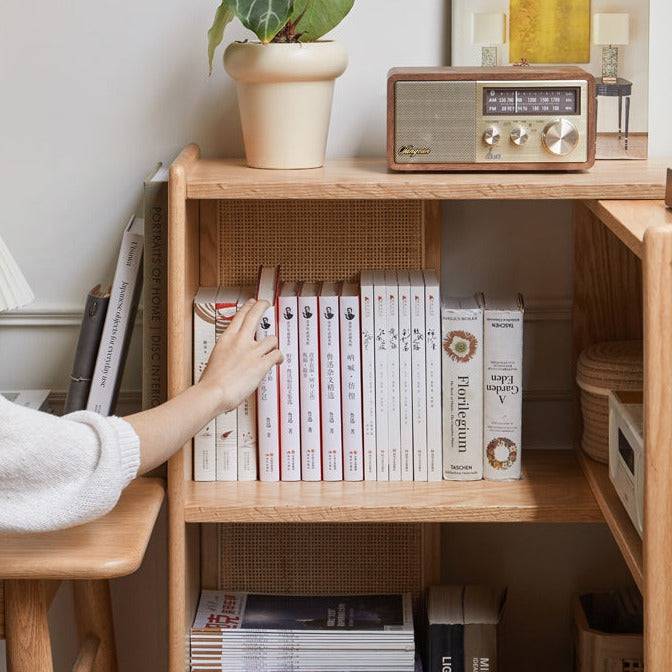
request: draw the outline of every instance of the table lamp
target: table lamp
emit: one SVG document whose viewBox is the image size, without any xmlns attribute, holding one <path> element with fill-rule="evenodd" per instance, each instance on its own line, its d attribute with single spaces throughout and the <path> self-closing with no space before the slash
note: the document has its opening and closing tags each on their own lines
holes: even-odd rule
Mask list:
<svg viewBox="0 0 672 672">
<path fill-rule="evenodd" d="M 628 13 L 598 13 L 593 15 L 593 42 L 597 45 L 602 45 L 602 80 L 606 83 L 616 83 L 618 75 L 618 45 L 629 45 L 629 28 L 630 18 Z"/>
<path fill-rule="evenodd" d="M 15 309 L 30 303 L 35 299 L 34 295 L 25 278 L 1 236 L 0 236 L 0 312 Z"/>
<path fill-rule="evenodd" d="M 506 14 L 493 12 L 491 13 L 476 13 L 472 14 L 472 43 L 476 45 L 482 45 L 481 51 L 482 55 L 482 67 L 493 67 L 498 64 L 497 45 L 503 45 L 506 41 Z"/>
</svg>

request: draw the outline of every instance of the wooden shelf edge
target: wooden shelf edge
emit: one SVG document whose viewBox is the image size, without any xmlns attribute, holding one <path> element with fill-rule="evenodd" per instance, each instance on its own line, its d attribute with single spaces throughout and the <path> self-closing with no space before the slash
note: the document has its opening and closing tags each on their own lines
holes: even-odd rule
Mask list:
<svg viewBox="0 0 672 672">
<path fill-rule="evenodd" d="M 642 540 L 631 521 L 619 498 L 610 480 L 607 466 L 595 461 L 588 457 L 581 451 L 577 450 L 579 462 L 607 523 L 639 590 L 643 592 L 644 581 L 643 576 L 643 549 Z"/>
<path fill-rule="evenodd" d="M 477 481 L 473 482 L 407 483 L 360 482 L 352 483 L 262 483 L 258 482 L 208 483 L 186 482 L 184 516 L 187 523 L 253 523 L 258 522 L 289 523 L 341 523 L 364 522 L 397 523 L 411 522 L 584 523 L 605 522 L 572 450 L 537 450 L 524 453 L 524 477 L 521 481 L 505 482 Z"/>
</svg>

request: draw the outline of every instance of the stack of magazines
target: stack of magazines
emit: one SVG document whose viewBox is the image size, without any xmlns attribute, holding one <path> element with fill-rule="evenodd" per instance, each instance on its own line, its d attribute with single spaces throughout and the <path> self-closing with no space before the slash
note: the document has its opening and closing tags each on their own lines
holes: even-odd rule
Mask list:
<svg viewBox="0 0 672 672">
<path fill-rule="evenodd" d="M 413 672 L 415 668 L 415 651 L 411 596 L 407 594 L 331 596 L 283 596 L 204 590 L 191 633 L 191 669 L 207 671 L 262 672 Z"/>
</svg>

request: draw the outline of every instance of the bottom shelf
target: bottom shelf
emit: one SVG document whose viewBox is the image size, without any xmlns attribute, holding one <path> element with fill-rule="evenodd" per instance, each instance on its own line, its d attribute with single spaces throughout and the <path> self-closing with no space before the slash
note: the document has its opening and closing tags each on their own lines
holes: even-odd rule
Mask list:
<svg viewBox="0 0 672 672">
<path fill-rule="evenodd" d="M 643 555 L 642 540 L 631 521 L 616 492 L 610 480 L 607 466 L 595 461 L 588 457 L 581 451 L 577 451 L 580 464 L 606 521 L 632 575 L 639 589 L 643 592 Z"/>
<path fill-rule="evenodd" d="M 514 522 L 587 523 L 605 522 L 572 450 L 531 450 L 523 454 L 523 477 L 520 481 L 497 482 L 490 481 L 418 483 L 410 482 L 298 482 L 294 483 L 230 482 L 186 482 L 184 513 L 186 522 L 217 523 L 310 522 L 372 522 L 376 523 L 437 522 Z"/>
</svg>

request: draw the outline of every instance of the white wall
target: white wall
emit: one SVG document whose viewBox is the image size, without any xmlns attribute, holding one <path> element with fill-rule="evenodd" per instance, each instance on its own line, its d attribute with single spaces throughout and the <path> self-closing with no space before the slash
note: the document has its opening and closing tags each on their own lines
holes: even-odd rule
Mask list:
<svg viewBox="0 0 672 672">
<path fill-rule="evenodd" d="M 0 124 L 2 139 L 0 230 L 37 293 L 38 303 L 17 315 L 0 317 L 0 388 L 26 385 L 64 389 L 77 334 L 77 321 L 85 291 L 110 274 L 122 225 L 138 201 L 142 176 L 159 159 L 172 156 L 185 142 L 197 141 L 207 155 L 232 156 L 242 154 L 234 91 L 219 64 L 211 80 L 207 76 L 205 37 L 215 2 L 164 0 L 42 3 L 35 0 L 3 0 L 0 22 Z M 559 428 L 566 410 L 563 402 L 553 405 L 544 389 L 566 390 L 570 383 L 566 366 L 568 348 L 567 305 L 571 284 L 567 204 L 544 205 L 450 204 L 446 214 L 446 233 L 452 233 L 459 244 L 446 243 L 446 282 L 460 290 L 496 285 L 504 268 L 490 262 L 502 248 L 508 256 L 509 285 L 524 290 L 537 302 L 537 321 L 529 325 L 528 382 L 532 397 L 527 400 L 528 438 L 543 437 L 534 420 L 548 413 Z M 384 154 L 385 73 L 390 66 L 445 63 L 447 15 L 442 0 L 359 0 L 352 14 L 336 33 L 351 53 L 350 67 L 337 85 L 329 155 Z M 161 524 L 142 573 L 114 585 L 122 670 L 144 670 L 147 659 L 164 669 L 165 631 L 161 614 L 165 614 L 165 527 Z M 668 48 L 672 10 L 667 0 L 652 0 L 651 154 L 672 155 L 672 131 L 667 110 L 672 109 Z M 547 246 L 552 265 L 528 264 L 528 250 L 546 235 L 554 242 Z M 613 543 L 603 534 L 595 538 L 592 557 L 614 557 Z M 65 654 L 72 650 L 71 637 L 56 637 L 58 670 L 68 669 Z M 137 343 L 124 385 L 126 391 L 139 389 Z M 67 595 L 57 603 L 53 620 L 61 632 L 68 630 Z M 586 578 L 585 562 L 569 558 L 571 571 Z M 480 263 L 466 264 L 466 254 L 480 253 Z M 576 543 L 582 543 L 586 534 L 577 532 Z M 572 532 L 569 528 L 566 541 L 571 546 Z M 535 219 L 544 216 L 543 228 Z"/>
</svg>

